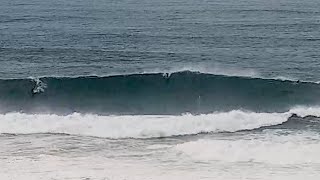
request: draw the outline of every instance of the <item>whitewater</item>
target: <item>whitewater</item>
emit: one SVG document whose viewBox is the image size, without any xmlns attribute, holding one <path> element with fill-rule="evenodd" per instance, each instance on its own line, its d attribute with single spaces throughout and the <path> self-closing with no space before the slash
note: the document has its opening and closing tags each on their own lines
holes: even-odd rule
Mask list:
<svg viewBox="0 0 320 180">
<path fill-rule="evenodd" d="M 101 116 L 93 114 L 83 114 L 75 113 L 63 116 L 52 114 L 35 114 L 9 113 L 0 115 L 0 133 L 5 134 L 28 134 L 43 133 L 64 134 L 90 136 L 102 137 L 115 139 L 124 138 L 154 138 L 175 136 L 192 135 L 207 133 L 232 132 L 257 129 L 262 127 L 279 125 L 289 120 L 292 115 L 296 115 L 303 119 L 306 116 L 320 116 L 320 107 L 313 107 L 305 108 L 301 107 L 299 108 L 294 108 L 287 112 L 283 113 L 258 113 L 236 110 L 228 112 L 222 112 L 218 113 L 194 115 L 190 114 L 186 114 L 178 116 L 162 115 L 145 115 Z"/>
<path fill-rule="evenodd" d="M 299 106 L 282 113 L 269 113 L 234 110 L 226 112 L 215 112 L 208 114 L 152 115 L 107 115 L 72 113 L 67 115 L 49 114 L 30 114 L 18 112 L 5 113 L 0 115 L 0 130 L 1 147 L 0 179 L 6 179 L 102 179 L 202 179 L 252 179 L 299 179 L 303 178 L 312 179 L 319 179 L 320 162 L 318 156 L 320 148 L 320 135 L 319 131 L 320 123 L 320 107 L 307 107 Z"/>
<path fill-rule="evenodd" d="M 237 110 L 217 113 L 197 115 L 186 114 L 179 116 L 153 116 L 149 115 L 121 116 L 102 116 L 91 114 L 82 114 L 76 113 L 64 116 L 51 114 L 35 114 L 9 113 L 0 115 L 0 143 L 1 147 L 0 179 L 7 179 L 102 179 L 191 179 L 270 179 L 318 179 L 320 164 L 318 153 L 320 149 L 320 119 L 316 118 L 320 112 L 320 107 L 298 107 L 284 113 L 256 113 Z"/>
</svg>

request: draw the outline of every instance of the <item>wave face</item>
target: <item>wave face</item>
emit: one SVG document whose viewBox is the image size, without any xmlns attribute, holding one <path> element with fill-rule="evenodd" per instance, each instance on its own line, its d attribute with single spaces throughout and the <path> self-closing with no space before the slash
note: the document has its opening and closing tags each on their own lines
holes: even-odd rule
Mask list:
<svg viewBox="0 0 320 180">
<path fill-rule="evenodd" d="M 47 112 L 59 114 L 78 112 L 83 113 L 112 114 L 179 114 L 187 112 L 197 114 L 214 112 L 215 111 L 230 111 L 236 109 L 244 109 L 257 112 L 284 112 L 297 105 L 317 105 L 320 101 L 320 85 L 315 83 L 307 82 L 300 82 L 240 77 L 233 77 L 199 73 L 186 71 L 169 74 L 155 73 L 157 74 L 144 74 L 122 75 L 106 77 L 76 77 L 72 78 L 62 77 L 45 77 L 34 80 L 26 79 L 14 79 L 0 80 L 0 113 L 16 111 L 27 113 Z"/>
</svg>

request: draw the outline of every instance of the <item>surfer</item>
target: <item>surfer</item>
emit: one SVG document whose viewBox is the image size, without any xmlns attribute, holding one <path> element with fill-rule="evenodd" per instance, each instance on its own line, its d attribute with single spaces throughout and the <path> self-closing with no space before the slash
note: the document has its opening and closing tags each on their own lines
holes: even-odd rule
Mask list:
<svg viewBox="0 0 320 180">
<path fill-rule="evenodd" d="M 31 90 L 32 97 L 37 94 L 44 92 L 44 88 L 46 88 L 46 83 L 45 85 L 42 81 L 38 80 L 35 80 L 35 82 L 34 86 Z"/>
</svg>

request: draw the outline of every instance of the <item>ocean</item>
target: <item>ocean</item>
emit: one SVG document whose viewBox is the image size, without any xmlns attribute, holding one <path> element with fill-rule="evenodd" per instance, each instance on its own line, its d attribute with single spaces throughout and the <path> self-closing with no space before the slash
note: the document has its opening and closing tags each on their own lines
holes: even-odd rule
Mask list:
<svg viewBox="0 0 320 180">
<path fill-rule="evenodd" d="M 253 180 L 316 180 L 320 179 L 320 1 L 316 0 L 162 0 L 27 0 L 0 0 L 0 180 L 207 180 L 236 180 L 240 179 Z"/>
</svg>

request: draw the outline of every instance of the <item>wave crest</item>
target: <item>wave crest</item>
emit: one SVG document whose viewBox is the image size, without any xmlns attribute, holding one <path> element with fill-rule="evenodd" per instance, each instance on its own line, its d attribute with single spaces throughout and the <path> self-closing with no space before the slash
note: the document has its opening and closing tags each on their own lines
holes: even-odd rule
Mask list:
<svg viewBox="0 0 320 180">
<path fill-rule="evenodd" d="M 284 113 L 262 113 L 248 112 L 239 110 L 235 110 L 228 112 L 224 112 L 196 115 L 186 114 L 177 116 L 161 115 L 135 115 L 131 116 L 127 115 L 119 116 L 101 116 L 93 114 L 83 114 L 75 113 L 64 116 L 52 114 L 32 114 L 16 113 L 0 114 L 0 133 L 24 134 L 35 133 L 63 133 L 77 135 L 93 136 L 111 138 L 142 138 L 163 137 L 213 132 L 233 132 L 243 130 L 250 130 L 262 127 L 277 125 L 286 122 L 293 113 L 300 115 L 320 115 L 320 108 L 313 107 L 310 111 L 310 108 L 304 108 L 300 107 Z"/>
</svg>

